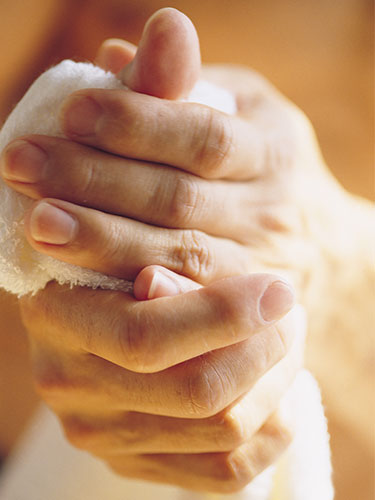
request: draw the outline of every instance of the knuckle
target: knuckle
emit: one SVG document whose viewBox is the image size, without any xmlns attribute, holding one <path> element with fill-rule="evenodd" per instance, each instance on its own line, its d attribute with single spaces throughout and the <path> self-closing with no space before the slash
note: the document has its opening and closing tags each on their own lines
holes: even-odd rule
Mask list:
<svg viewBox="0 0 375 500">
<path fill-rule="evenodd" d="M 293 430 L 291 426 L 284 422 L 279 419 L 272 421 L 272 424 L 269 423 L 266 425 L 267 429 L 267 433 L 273 438 L 276 443 L 278 443 L 278 447 L 283 449 L 290 445 L 293 439 Z"/>
<path fill-rule="evenodd" d="M 273 109 L 274 117 L 273 121 L 270 121 L 268 128 L 260 132 L 258 144 L 259 148 L 257 151 L 258 167 L 260 171 L 270 172 L 275 175 L 278 179 L 282 179 L 285 173 L 292 173 L 298 159 L 299 143 L 302 139 L 297 135 L 294 121 L 287 106 L 271 100 L 265 103 L 264 112 L 268 114 Z M 289 184 L 284 183 L 283 188 Z"/>
<path fill-rule="evenodd" d="M 85 450 L 90 450 L 94 448 L 97 444 L 101 437 L 101 433 L 96 428 L 89 424 L 81 421 L 77 419 L 69 418 L 65 418 L 61 420 L 64 433 L 66 438 L 74 447 Z"/>
<path fill-rule="evenodd" d="M 199 185 L 196 181 L 186 176 L 179 176 L 176 182 L 170 204 L 170 208 L 169 212 L 173 223 L 178 227 L 189 227 L 194 221 L 196 213 L 200 211 L 201 207 L 204 206 L 204 202 Z"/>
<path fill-rule="evenodd" d="M 41 308 L 37 305 L 39 301 L 36 296 L 31 296 L 29 295 L 20 299 L 20 310 L 23 323 L 27 329 L 32 325 L 33 325 L 40 320 L 41 312 Z"/>
<path fill-rule="evenodd" d="M 275 334 L 274 338 L 276 343 L 274 350 L 275 356 L 277 360 L 281 360 L 287 355 L 290 350 L 294 335 L 293 328 L 288 320 L 290 318 L 286 318 L 281 320 L 274 325 Z"/>
<path fill-rule="evenodd" d="M 99 165 L 90 159 L 86 160 L 81 158 L 80 168 L 78 169 L 79 179 L 72 183 L 72 187 L 76 190 L 75 197 L 84 201 L 87 199 L 92 199 L 93 195 L 97 194 L 96 190 L 98 185 L 98 178 L 100 174 L 98 170 Z"/>
<path fill-rule="evenodd" d="M 94 241 L 96 256 L 96 260 L 101 263 L 107 268 L 110 263 L 117 267 L 118 263 L 123 261 L 124 255 L 126 253 L 130 238 L 124 238 L 123 227 L 116 218 L 108 218 L 105 214 L 99 213 L 97 216 L 97 221 L 100 226 Z M 93 246 L 93 242 L 91 242 L 91 246 Z M 93 236 L 89 235 L 90 239 Z M 121 267 L 118 271 L 120 272 Z M 84 240 L 82 245 L 84 245 Z"/>
<path fill-rule="evenodd" d="M 295 215 L 294 211 L 291 207 L 280 204 L 279 205 L 266 207 L 261 210 L 258 216 L 258 220 L 259 224 L 263 229 L 276 233 L 284 234 L 288 234 L 293 233 L 295 229 L 299 224 L 298 218 Z"/>
<path fill-rule="evenodd" d="M 201 365 L 195 374 L 194 372 L 187 377 L 186 385 L 187 393 L 188 409 L 190 414 L 198 416 L 200 418 L 211 417 L 223 409 L 225 395 L 227 391 L 227 384 L 225 379 L 213 365 L 201 360 Z"/>
<path fill-rule="evenodd" d="M 254 477 L 254 475 L 248 466 L 248 461 L 235 459 L 233 458 L 237 453 L 237 449 L 235 453 L 221 453 L 213 455 L 212 474 L 215 485 L 215 489 L 217 493 L 236 493 L 242 490 Z"/>
<path fill-rule="evenodd" d="M 116 328 L 117 332 L 118 346 L 124 367 L 132 371 L 140 373 L 147 373 L 157 371 L 158 367 L 157 364 L 159 359 L 157 342 L 153 342 L 153 335 L 150 335 L 152 318 L 144 309 L 140 315 L 134 309 L 132 314 L 127 314 L 126 322 L 123 322 Z"/>
<path fill-rule="evenodd" d="M 295 150 L 294 141 L 292 135 L 284 130 L 279 133 L 274 135 L 271 134 L 265 141 L 262 148 L 260 148 L 262 153 L 260 156 L 260 166 L 259 171 L 269 171 L 276 174 L 290 172 L 295 164 Z"/>
<path fill-rule="evenodd" d="M 208 236 L 197 230 L 188 230 L 186 231 L 182 231 L 180 240 L 175 251 L 175 259 L 177 262 L 178 271 L 182 274 L 204 284 L 210 282 L 211 277 L 215 274 L 216 266 L 214 252 L 210 246 Z"/>
<path fill-rule="evenodd" d="M 233 129 L 229 117 L 211 108 L 207 107 L 203 113 L 197 133 L 199 133 L 199 137 L 195 139 L 195 148 L 196 152 L 194 160 L 200 175 L 207 178 L 216 178 L 225 176 L 226 170 L 234 145 Z M 202 122 L 204 133 L 202 136 Z"/>
<path fill-rule="evenodd" d="M 106 93 L 105 106 L 105 110 L 106 118 L 99 130 L 99 134 L 100 138 L 104 143 L 108 142 L 116 146 L 126 147 L 126 150 L 130 153 L 137 150 L 137 146 L 145 128 L 146 124 L 153 127 L 156 119 L 146 108 L 145 110 L 139 106 L 137 99 L 135 99 L 133 93 L 114 90 Z"/>
<path fill-rule="evenodd" d="M 215 431 L 214 439 L 220 450 L 225 451 L 231 451 L 242 445 L 246 441 L 247 437 L 242 423 L 229 412 L 221 412 L 213 417 L 212 418 L 212 424 Z"/>
<path fill-rule="evenodd" d="M 42 398 L 44 400 L 51 404 L 59 403 L 62 399 L 64 401 L 69 397 L 77 393 L 78 386 L 78 382 L 70 380 L 67 376 L 47 362 L 43 362 L 38 365 L 34 363 L 33 372 L 33 378 L 36 391 Z"/>
<path fill-rule="evenodd" d="M 239 492 L 248 484 L 253 480 L 257 473 L 248 455 L 239 447 L 233 452 L 228 454 L 225 461 L 225 464 L 227 468 L 227 491 L 233 493 Z"/>
<path fill-rule="evenodd" d="M 247 296 L 240 292 L 241 288 L 241 282 L 239 282 L 238 294 L 233 291 L 229 294 L 225 287 L 215 287 L 210 296 L 216 314 L 217 322 L 221 324 L 225 330 L 227 337 L 232 339 L 238 342 L 242 331 L 246 331 L 248 334 L 251 323 L 248 312 L 248 303 Z"/>
<path fill-rule="evenodd" d="M 24 325 L 31 335 L 41 335 L 45 330 L 45 326 L 51 315 L 48 300 L 48 293 L 43 290 L 34 295 L 27 295 L 19 300 L 21 316 Z"/>
<path fill-rule="evenodd" d="M 264 334 L 264 338 L 259 340 L 255 337 L 251 343 L 256 354 L 251 357 L 253 372 L 259 375 L 258 377 L 266 373 L 271 368 L 284 358 L 288 354 L 289 348 L 284 331 L 281 331 L 278 325 L 272 325 Z"/>
<path fill-rule="evenodd" d="M 170 203 L 169 199 L 170 195 L 169 193 L 174 191 L 175 189 L 173 181 L 168 170 L 161 169 L 158 180 L 154 187 L 152 192 L 147 200 L 146 210 L 145 213 L 152 214 L 153 218 L 159 223 L 163 222 L 168 223 L 171 216 Z"/>
</svg>

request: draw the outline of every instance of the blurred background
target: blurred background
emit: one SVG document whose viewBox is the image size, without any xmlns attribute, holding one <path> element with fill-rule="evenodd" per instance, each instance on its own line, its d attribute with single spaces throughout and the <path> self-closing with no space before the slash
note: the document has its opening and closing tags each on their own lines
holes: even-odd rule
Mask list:
<svg viewBox="0 0 375 500">
<path fill-rule="evenodd" d="M 192 19 L 200 36 L 203 62 L 230 62 L 250 66 L 264 75 L 307 114 L 314 126 L 327 164 L 347 190 L 370 199 L 374 197 L 374 86 L 373 1 L 366 0 L 203 0 L 158 1 L 153 0 L 0 0 L 0 44 L 2 51 L 0 62 L 0 124 L 34 79 L 46 68 L 64 58 L 79 60 L 93 60 L 99 45 L 105 38 L 118 37 L 137 43 L 146 20 L 158 8 L 170 6 L 180 9 Z M 14 444 L 35 406 L 37 400 L 32 388 L 25 336 L 19 320 L 16 301 L 0 295 L 0 455 L 6 456 Z M 370 500 L 373 496 L 374 442 L 366 438 L 368 428 L 353 433 L 351 424 L 334 412 L 326 402 L 332 436 L 333 457 L 338 500 Z M 3 320 L 6 311 L 10 320 Z"/>
</svg>

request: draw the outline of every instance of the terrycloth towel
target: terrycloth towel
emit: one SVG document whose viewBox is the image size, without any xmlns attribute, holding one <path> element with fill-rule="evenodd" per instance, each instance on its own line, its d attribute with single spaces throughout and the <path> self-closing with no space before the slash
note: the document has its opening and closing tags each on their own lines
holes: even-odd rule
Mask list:
<svg viewBox="0 0 375 500">
<path fill-rule="evenodd" d="M 53 279 L 61 284 L 82 285 L 111 289 L 130 290 L 131 283 L 114 278 L 110 278 L 99 273 L 62 262 L 37 252 L 28 243 L 23 232 L 23 218 L 26 210 L 33 203 L 30 199 L 13 191 L 0 178 L 0 287 L 19 296 L 29 293 L 35 293 Z M 0 133 L 0 152 L 12 140 L 23 135 L 32 133 L 63 137 L 58 118 L 58 110 L 64 99 L 74 91 L 84 88 L 105 88 L 120 89 L 125 87 L 113 74 L 91 64 L 74 62 L 67 60 L 46 72 L 37 79 L 10 115 Z M 207 104 L 228 113 L 235 112 L 235 102 L 230 93 L 201 80 L 192 91 L 189 101 Z"/>
<path fill-rule="evenodd" d="M 297 376 L 293 385 L 284 398 L 285 404 L 292 409 L 296 433 L 292 444 L 274 474 L 274 468 L 267 469 L 240 493 L 222 497 L 228 500 L 305 500 L 333 500 L 333 494 L 328 433 L 318 387 L 311 375 L 304 371 Z M 85 285 L 110 289 L 130 290 L 131 283 L 62 262 L 37 252 L 31 248 L 24 236 L 23 227 L 24 213 L 32 203 L 30 199 L 13 191 L 0 178 L 0 287 L 19 296 L 36 292 L 44 287 L 48 281 L 54 279 L 62 284 Z M 12 140 L 22 135 L 32 133 L 63 136 L 58 121 L 57 112 L 64 98 L 76 90 L 83 88 L 125 88 L 114 75 L 90 64 L 77 63 L 64 61 L 41 76 L 32 86 L 11 114 L 0 133 L 0 151 Z M 206 104 L 228 113 L 235 113 L 235 101 L 231 94 L 206 82 L 198 82 L 188 101 Z M 221 498 L 217 495 L 201 495 L 177 490 L 172 498 L 180 500 L 186 499 Z M 138 498 L 146 499 L 146 489 L 151 492 L 150 498 L 168 498 L 157 495 L 161 487 L 156 485 L 143 490 L 141 482 Z M 10 500 L 21 498 L 14 482 L 7 488 L 5 480 L 5 499 Z M 77 498 L 71 494 L 70 499 L 93 500 L 104 498 L 114 499 L 108 491 L 101 496 L 77 494 Z M 41 490 L 34 498 L 59 498 L 53 492 L 46 496 Z M 95 481 L 96 474 L 90 475 L 90 484 Z M 278 490 L 272 493 L 276 481 Z M 123 490 L 123 498 L 129 498 Z"/>
</svg>

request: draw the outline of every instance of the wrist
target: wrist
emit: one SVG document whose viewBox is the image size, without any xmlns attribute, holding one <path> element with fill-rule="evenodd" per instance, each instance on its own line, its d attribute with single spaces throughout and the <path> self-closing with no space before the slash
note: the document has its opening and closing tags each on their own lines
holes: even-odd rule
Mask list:
<svg viewBox="0 0 375 500">
<path fill-rule="evenodd" d="M 333 178 L 331 182 L 326 183 L 326 190 L 319 189 L 319 199 L 315 201 L 317 206 L 314 212 L 314 221 L 310 225 L 310 238 L 314 243 L 313 255 L 315 261 L 309 270 L 309 276 L 305 281 L 306 285 L 303 290 L 303 299 L 315 328 L 324 329 L 324 324 L 332 314 L 343 314 L 344 303 L 350 303 L 350 297 L 357 296 L 367 292 L 368 302 L 371 285 L 371 276 L 374 277 L 374 270 L 372 262 L 374 247 L 374 232 L 370 227 L 374 225 L 373 208 L 370 202 L 352 195 L 344 190 Z"/>
<path fill-rule="evenodd" d="M 359 439 L 365 448 L 368 442 L 368 429 L 372 426 L 371 411 L 363 411 L 368 407 L 372 392 L 373 341 L 371 333 L 373 329 L 373 284 L 375 280 L 374 255 L 374 210 L 370 202 L 351 195 L 338 186 L 330 201 L 336 204 L 332 212 L 337 217 L 332 217 L 327 213 L 327 218 L 321 229 L 318 240 L 319 246 L 317 264 L 304 296 L 305 304 L 308 314 L 309 334 L 307 338 L 306 364 L 316 376 L 322 388 L 328 417 L 332 427 L 334 441 L 335 421 L 340 422 L 341 428 L 347 428 L 354 441 Z M 345 387 L 345 398 L 338 388 Z"/>
</svg>

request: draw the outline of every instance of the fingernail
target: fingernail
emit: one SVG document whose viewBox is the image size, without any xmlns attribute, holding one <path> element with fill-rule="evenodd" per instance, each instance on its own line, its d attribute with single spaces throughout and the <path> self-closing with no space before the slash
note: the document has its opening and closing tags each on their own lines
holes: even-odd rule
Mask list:
<svg viewBox="0 0 375 500">
<path fill-rule="evenodd" d="M 1 161 L 1 171 L 4 178 L 8 180 L 29 183 L 33 183 L 41 181 L 43 177 L 47 159 L 47 154 L 39 147 L 25 140 L 15 140 L 6 149 Z"/>
<path fill-rule="evenodd" d="M 264 320 L 268 322 L 277 320 L 283 316 L 293 307 L 295 300 L 294 292 L 290 286 L 286 282 L 280 281 L 275 281 L 267 288 L 260 300 L 260 312 Z"/>
<path fill-rule="evenodd" d="M 152 280 L 150 286 L 148 293 L 148 299 L 151 299 L 166 296 L 171 296 L 179 294 L 180 290 L 175 282 L 165 275 L 157 271 L 154 275 Z"/>
<path fill-rule="evenodd" d="M 102 109 L 94 99 L 84 96 L 74 96 L 69 98 L 67 102 L 63 106 L 63 115 L 64 129 L 68 134 L 78 136 L 91 136 L 95 134 L 98 121 L 102 114 Z"/>
<path fill-rule="evenodd" d="M 30 232 L 34 240 L 41 242 L 59 245 L 63 245 L 68 243 L 73 240 L 75 234 L 78 227 L 78 221 L 65 211 L 46 202 L 40 202 L 34 209 L 31 215 L 30 222 Z"/>
</svg>

